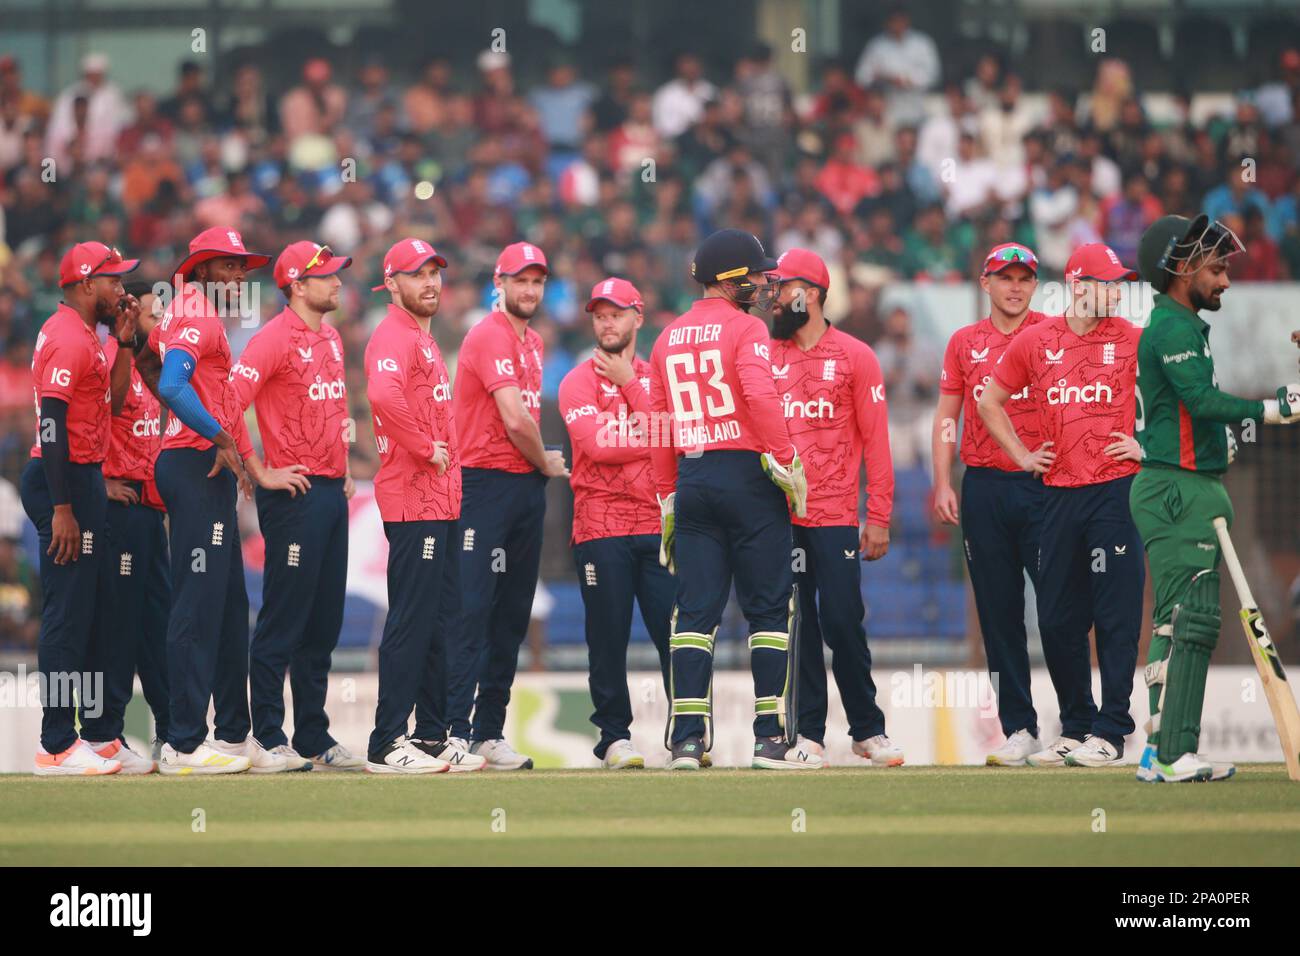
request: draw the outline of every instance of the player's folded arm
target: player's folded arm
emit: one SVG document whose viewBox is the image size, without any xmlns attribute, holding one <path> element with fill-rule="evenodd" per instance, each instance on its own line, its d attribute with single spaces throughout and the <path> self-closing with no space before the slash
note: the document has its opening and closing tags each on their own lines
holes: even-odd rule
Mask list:
<svg viewBox="0 0 1300 956">
<path fill-rule="evenodd" d="M 373 413 L 377 414 L 384 424 L 385 433 L 407 452 L 424 461 L 431 459 L 435 452 L 434 440 L 425 432 L 409 407 L 404 392 L 404 379 L 401 372 L 371 372 L 367 379 L 367 397 Z"/>
</svg>

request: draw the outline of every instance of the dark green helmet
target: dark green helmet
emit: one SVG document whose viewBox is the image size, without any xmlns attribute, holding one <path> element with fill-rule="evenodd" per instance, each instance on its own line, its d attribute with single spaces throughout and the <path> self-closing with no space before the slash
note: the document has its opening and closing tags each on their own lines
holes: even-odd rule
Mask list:
<svg viewBox="0 0 1300 956">
<path fill-rule="evenodd" d="M 1212 261 L 1219 261 L 1244 250 L 1244 246 L 1233 231 L 1218 221 L 1211 222 L 1204 213 L 1191 220 L 1182 216 L 1170 215 L 1160 218 L 1145 231 L 1139 243 L 1138 264 L 1141 278 L 1150 283 L 1158 292 L 1165 292 L 1173 275 L 1195 272 Z M 1190 263 L 1201 260 L 1194 269 L 1180 268 L 1180 263 Z"/>
</svg>

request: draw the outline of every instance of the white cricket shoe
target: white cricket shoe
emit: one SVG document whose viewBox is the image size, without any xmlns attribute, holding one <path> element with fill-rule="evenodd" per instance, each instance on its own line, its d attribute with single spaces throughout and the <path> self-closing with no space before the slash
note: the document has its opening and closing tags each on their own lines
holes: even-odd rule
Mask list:
<svg viewBox="0 0 1300 956">
<path fill-rule="evenodd" d="M 154 760 L 136 753 L 119 739 L 102 743 L 88 742 L 89 746 L 101 757 L 108 760 L 117 760 L 121 765 L 121 775 L 147 775 L 156 772 L 157 766 Z"/>
<path fill-rule="evenodd" d="M 1082 744 L 1065 755 L 1064 761 L 1067 766 L 1098 767 L 1109 766 L 1119 763 L 1122 757 L 1122 751 L 1101 737 L 1089 734 Z"/>
<path fill-rule="evenodd" d="M 365 760 L 352 754 L 344 745 L 336 743 L 326 751 L 312 758 L 313 765 L 325 770 L 353 771 L 364 770 L 366 766 Z"/>
<path fill-rule="evenodd" d="M 205 741 L 189 754 L 177 751 L 169 744 L 164 744 L 160 753 L 159 768 L 161 774 L 182 776 L 242 773 L 249 769 L 251 762 L 247 756 L 228 754 L 217 750 Z"/>
<path fill-rule="evenodd" d="M 1027 765 L 1034 767 L 1057 767 L 1064 766 L 1066 756 L 1083 745 L 1083 741 L 1063 736 L 1059 736 L 1054 742 L 1041 750 L 1026 756 L 1025 761 Z"/>
<path fill-rule="evenodd" d="M 621 739 L 610 743 L 602 760 L 602 767 L 606 769 L 618 770 L 625 769 L 643 769 L 645 765 L 645 757 L 634 748 L 630 740 Z"/>
<path fill-rule="evenodd" d="M 852 749 L 853 753 L 866 759 L 876 766 L 894 767 L 904 765 L 904 754 L 902 748 L 893 742 L 884 733 L 861 741 L 853 740 Z"/>
<path fill-rule="evenodd" d="M 34 762 L 33 773 L 39 776 L 89 776 L 108 775 L 118 773 L 122 770 L 122 763 L 116 759 L 107 759 L 100 755 L 83 740 L 77 739 L 71 747 L 59 754 L 51 754 L 42 749 L 38 750 Z"/>
<path fill-rule="evenodd" d="M 382 749 L 379 753 L 369 755 L 366 766 L 368 772 L 374 774 L 431 774 L 448 772 L 451 768 L 450 764 L 423 751 L 407 738 L 399 738 Z"/>
<path fill-rule="evenodd" d="M 270 749 L 269 753 L 282 757 L 286 763 L 286 772 L 300 772 L 311 771 L 314 765 L 312 760 L 299 754 L 288 744 L 282 744 Z M 255 768 L 253 772 L 257 772 Z"/>
<path fill-rule="evenodd" d="M 209 745 L 218 752 L 230 756 L 244 756 L 250 760 L 249 773 L 263 774 L 284 772 L 289 769 L 288 761 L 281 755 L 265 749 L 250 735 L 244 741 L 233 743 L 216 739 L 209 741 Z"/>
<path fill-rule="evenodd" d="M 821 758 L 824 766 L 829 766 L 829 762 L 826 758 L 824 745 L 802 735 L 798 735 L 795 747 L 808 753 L 814 754 Z"/>
<path fill-rule="evenodd" d="M 996 766 L 1013 767 L 1026 765 L 1027 757 L 1041 749 L 1040 740 L 1026 729 L 1021 729 L 1012 733 L 1001 745 L 986 756 L 986 766 Z"/>
<path fill-rule="evenodd" d="M 470 752 L 486 759 L 487 770 L 533 770 L 533 758 L 515 752 L 502 737 L 490 740 L 476 741 L 471 744 Z"/>
<path fill-rule="evenodd" d="M 471 772 L 484 769 L 487 762 L 485 758 L 459 746 L 456 741 L 460 738 L 448 738 L 444 740 L 430 741 L 412 737 L 409 742 L 425 753 L 448 763 L 450 772 Z"/>
<path fill-rule="evenodd" d="M 755 739 L 753 759 L 751 765 L 752 769 L 787 770 L 814 770 L 823 768 L 823 760 L 821 756 L 803 748 L 796 740 L 795 746 L 789 746 L 781 735 L 773 737 L 760 737 Z"/>
<path fill-rule="evenodd" d="M 1235 775 L 1236 769 L 1231 762 L 1213 762 L 1204 755 L 1188 753 L 1181 756 L 1171 764 L 1163 764 L 1159 762 L 1155 747 L 1148 745 L 1145 750 L 1137 773 L 1137 779 L 1144 782 L 1160 783 L 1167 782 L 1215 782 L 1228 779 Z"/>
</svg>

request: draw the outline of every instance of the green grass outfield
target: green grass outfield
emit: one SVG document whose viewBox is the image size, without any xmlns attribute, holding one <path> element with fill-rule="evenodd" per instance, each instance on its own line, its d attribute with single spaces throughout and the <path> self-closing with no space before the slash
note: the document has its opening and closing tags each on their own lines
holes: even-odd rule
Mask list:
<svg viewBox="0 0 1300 956">
<path fill-rule="evenodd" d="M 696 773 L 571 771 L 457 774 L 402 778 L 320 772 L 267 777 L 43 779 L 0 775 L 0 865 L 371 864 L 787 864 L 1294 865 L 1300 858 L 1300 783 L 1289 782 L 1280 763 L 1244 766 L 1233 780 L 1217 784 L 1143 785 L 1134 781 L 1132 769 L 834 768 L 809 774 L 715 769 Z M 201 809 L 207 830 L 194 833 L 195 813 Z"/>
</svg>

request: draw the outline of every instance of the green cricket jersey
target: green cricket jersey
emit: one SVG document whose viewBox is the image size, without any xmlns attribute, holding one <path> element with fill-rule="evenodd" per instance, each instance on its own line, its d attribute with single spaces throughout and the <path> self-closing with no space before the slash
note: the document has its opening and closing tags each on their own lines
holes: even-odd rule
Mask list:
<svg viewBox="0 0 1300 956">
<path fill-rule="evenodd" d="M 1144 465 L 1164 466 L 1221 475 L 1228 466 L 1228 436 L 1225 425 L 1240 425 L 1249 418 L 1262 423 L 1264 413 L 1263 402 L 1235 397 L 1219 390 L 1208 341 L 1210 326 L 1194 312 L 1164 294 L 1156 294 L 1149 324 L 1142 332 L 1138 352 L 1136 435 L 1144 450 Z"/>
</svg>

